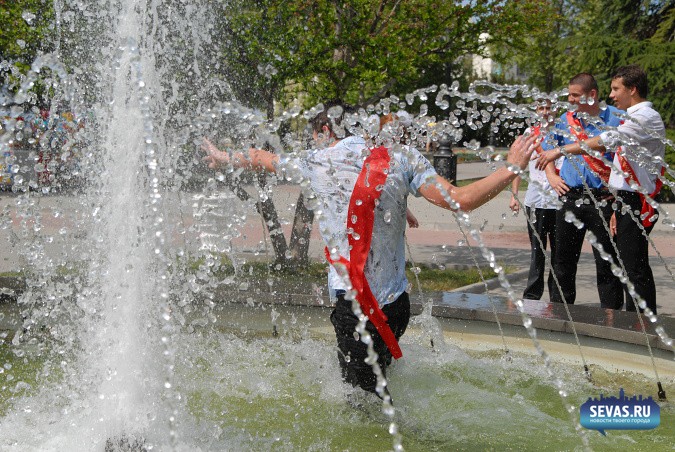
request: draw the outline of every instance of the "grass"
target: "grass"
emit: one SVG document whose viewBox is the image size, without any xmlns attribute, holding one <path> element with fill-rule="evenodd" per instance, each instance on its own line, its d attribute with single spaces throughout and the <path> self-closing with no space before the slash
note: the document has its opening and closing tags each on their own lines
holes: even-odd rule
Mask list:
<svg viewBox="0 0 675 452">
<path fill-rule="evenodd" d="M 422 291 L 447 291 L 455 289 L 482 281 L 480 271 L 486 280 L 496 277 L 496 273 L 489 267 L 482 267 L 480 270 L 474 267 L 467 269 L 441 268 L 424 265 L 418 265 L 419 271 L 417 275 Z M 409 265 L 406 272 L 409 281 L 416 285 L 417 282 L 411 265 Z M 506 274 L 515 271 L 510 267 L 505 267 Z"/>
<path fill-rule="evenodd" d="M 475 268 L 439 268 L 438 266 L 418 265 L 418 279 L 423 291 L 447 291 L 482 281 L 480 271 L 486 280 L 497 276 L 490 267 L 484 267 L 479 270 Z M 263 261 L 245 263 L 238 271 L 237 279 L 258 279 L 271 277 L 276 280 L 301 281 L 306 283 L 325 284 L 328 270 L 328 265 L 324 262 L 312 262 L 306 267 L 286 268 Z M 221 278 L 235 275 L 235 269 L 229 260 L 225 257 L 221 257 L 217 265 L 212 265 L 211 270 L 214 277 Z M 204 258 L 190 262 L 188 266 L 191 271 L 198 271 L 205 262 Z M 412 264 L 408 263 L 406 273 L 409 281 L 416 286 L 417 282 L 412 268 Z M 505 271 L 509 273 L 515 270 L 510 267 L 505 267 Z"/>
<path fill-rule="evenodd" d="M 188 273 L 207 272 L 211 278 L 222 279 L 236 275 L 236 279 L 243 281 L 272 279 L 276 281 L 281 281 L 311 283 L 321 285 L 326 283 L 328 266 L 325 262 L 312 262 L 306 267 L 287 268 L 264 261 L 256 261 L 248 262 L 236 270 L 229 259 L 224 256 L 215 256 L 207 262 L 206 258 L 190 260 L 185 265 Z M 412 263 L 407 263 L 406 273 L 409 281 L 416 287 L 418 278 L 423 291 L 447 291 L 482 281 L 478 268 L 441 268 L 433 266 L 418 264 L 417 280 L 412 269 Z M 490 267 L 480 268 L 486 280 L 497 276 Z M 14 272 L 0 273 L 0 278 L 5 277 L 22 279 L 24 275 Z M 504 267 L 507 273 L 514 271 L 512 267 Z"/>
</svg>

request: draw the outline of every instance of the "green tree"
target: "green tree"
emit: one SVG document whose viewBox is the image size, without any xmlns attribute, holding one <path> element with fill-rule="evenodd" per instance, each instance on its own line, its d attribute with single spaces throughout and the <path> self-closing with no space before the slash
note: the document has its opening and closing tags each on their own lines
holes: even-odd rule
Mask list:
<svg viewBox="0 0 675 452">
<path fill-rule="evenodd" d="M 41 0 L 0 0 L 0 57 L 0 61 L 6 61 L 16 70 L 25 73 L 39 52 L 47 52 L 53 49 L 52 34 L 52 24 L 54 13 L 51 1 Z M 16 76 L 12 74 L 12 68 L 6 68 L 4 72 L 0 72 L 0 81 L 3 85 L 12 89 L 17 81 Z"/>
<path fill-rule="evenodd" d="M 672 127 L 675 125 L 675 69 L 672 63 L 675 53 L 675 3 L 668 0 L 547 0 L 546 14 L 548 25 L 532 33 L 523 48 L 518 49 L 516 60 L 530 75 L 529 81 L 547 91 L 564 87 L 569 78 L 579 72 L 589 72 L 594 74 L 600 83 L 601 95 L 608 96 L 611 76 L 617 67 L 629 64 L 639 64 L 648 72 L 650 84 L 650 98 L 666 123 Z"/>
</svg>

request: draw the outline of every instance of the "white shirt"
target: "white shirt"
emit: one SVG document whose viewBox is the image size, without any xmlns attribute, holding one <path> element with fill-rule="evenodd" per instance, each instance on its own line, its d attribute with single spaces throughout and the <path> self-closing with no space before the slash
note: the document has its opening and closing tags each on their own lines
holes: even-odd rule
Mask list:
<svg viewBox="0 0 675 452">
<path fill-rule="evenodd" d="M 622 147 L 624 156 L 628 161 L 636 174 L 639 183 L 649 194 L 655 190 L 655 182 L 660 174 L 665 154 L 665 126 L 659 113 L 653 109 L 651 102 L 643 101 L 627 109 L 628 119 L 614 130 L 604 132 L 600 135 L 603 142 L 608 148 Z M 620 166 L 618 155 L 615 155 L 609 181 L 610 188 L 629 191 L 635 191 L 626 181 L 624 176 L 617 170 Z"/>
<path fill-rule="evenodd" d="M 541 209 L 557 209 L 558 197 L 557 193 L 553 190 L 548 181 L 545 171 L 536 169 L 537 157 L 537 153 L 533 153 L 528 166 L 529 172 L 529 182 L 525 197 L 524 203 L 527 207 Z M 557 159 L 555 163 L 557 169 L 559 168 L 563 159 Z"/>
<path fill-rule="evenodd" d="M 408 283 L 405 273 L 405 240 L 407 197 L 409 193 L 420 197 L 419 189 L 426 181 L 435 180 L 436 173 L 429 161 L 413 148 L 399 146 L 395 149 L 390 149 L 390 169 L 375 211 L 375 217 L 370 251 L 365 266 L 365 274 L 372 292 L 381 307 L 392 302 L 406 290 Z M 279 164 L 287 171 L 298 170 L 304 179 L 301 184 L 308 185 L 316 199 L 309 202 L 318 218 L 321 236 L 329 249 L 336 248 L 339 255 L 349 259 L 349 247 L 347 235 L 347 217 L 350 198 L 357 178 L 361 171 L 365 157 L 366 144 L 362 137 L 352 136 L 344 139 L 331 148 L 308 151 L 306 155 L 294 158 L 282 157 Z M 333 291 L 347 288 L 344 282 L 332 265 L 329 271 L 329 288 Z"/>
</svg>

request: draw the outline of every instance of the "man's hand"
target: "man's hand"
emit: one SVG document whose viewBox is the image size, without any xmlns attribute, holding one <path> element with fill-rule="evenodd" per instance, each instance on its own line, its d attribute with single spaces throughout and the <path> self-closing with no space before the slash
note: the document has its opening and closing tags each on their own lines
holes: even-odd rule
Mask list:
<svg viewBox="0 0 675 452">
<path fill-rule="evenodd" d="M 569 191 L 569 187 L 568 187 L 560 176 L 554 173 L 549 175 L 547 172 L 547 178 L 551 186 L 556 192 L 559 196 L 563 196 Z"/>
<path fill-rule="evenodd" d="M 419 227 L 419 223 L 417 219 L 412 212 L 408 209 L 406 211 L 406 219 L 409 227 L 412 228 L 417 228 Z"/>
<path fill-rule="evenodd" d="M 521 169 L 525 169 L 528 164 L 531 157 L 532 153 L 538 144 L 538 136 L 534 135 L 530 135 L 528 138 L 521 135 L 514 141 L 509 150 L 507 158 L 507 162 L 513 165 L 519 166 Z"/>
<path fill-rule="evenodd" d="M 616 213 L 614 212 L 611 217 L 610 219 L 609 226 L 610 234 L 614 237 L 617 233 L 617 222 Z"/>
<path fill-rule="evenodd" d="M 204 138 L 201 147 L 207 154 L 202 160 L 207 163 L 208 167 L 212 169 L 216 169 L 225 166 L 230 163 L 230 158 L 227 152 L 220 151 L 215 145 L 206 138 Z"/>
<path fill-rule="evenodd" d="M 519 212 L 520 208 L 520 204 L 516 198 L 514 194 L 512 194 L 511 197 L 510 204 L 509 202 L 509 207 L 514 213 L 516 216 Z"/>
<path fill-rule="evenodd" d="M 544 170 L 549 163 L 553 162 L 559 158 L 562 154 L 559 148 L 557 148 L 552 150 L 543 152 L 538 156 L 536 164 L 536 168 L 539 170 Z"/>
</svg>

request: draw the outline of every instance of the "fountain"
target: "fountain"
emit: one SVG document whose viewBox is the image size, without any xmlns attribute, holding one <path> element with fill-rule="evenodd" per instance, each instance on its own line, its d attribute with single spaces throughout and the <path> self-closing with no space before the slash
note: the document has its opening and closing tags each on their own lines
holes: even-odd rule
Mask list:
<svg viewBox="0 0 675 452">
<path fill-rule="evenodd" d="M 546 430 L 549 449 L 587 448 L 624 449 L 629 444 L 670 446 L 674 435 L 671 405 L 662 405 L 662 425 L 658 430 L 601 437 L 578 426 L 578 407 L 589 395 L 622 387 L 629 393 L 642 393 L 654 383 L 642 346 L 601 339 L 584 340 L 594 376 L 590 383 L 582 371 L 566 321 L 559 334 L 512 292 L 498 329 L 473 309 L 471 318 L 451 314 L 454 308 L 436 294 L 419 294 L 411 329 L 402 342 L 405 358 L 393 365 L 388 384 L 397 395 L 395 408 L 385 406 L 343 383 L 339 377 L 322 278 L 299 282 L 256 262 L 269 257 L 275 222 L 261 219 L 255 210 L 270 198 L 288 192 L 286 181 L 272 181 L 270 186 L 242 196 L 228 187 L 245 174 L 209 174 L 196 151 L 201 137 L 228 134 L 233 146 L 253 142 L 300 152 L 305 146 L 303 134 L 279 136 L 281 120 L 268 124 L 262 114 L 235 102 L 218 67 L 209 68 L 176 37 L 188 37 L 193 49 L 208 49 L 209 37 L 187 29 L 199 20 L 207 31 L 213 26 L 199 3 L 170 2 L 166 9 L 155 3 L 126 0 L 109 10 L 77 2 L 55 1 L 55 51 L 39 56 L 14 88 L 0 142 L 13 178 L 12 192 L 3 196 L 2 226 L 9 243 L 5 264 L 6 284 L 0 318 L 0 450 L 317 450 L 406 449 L 410 450 L 503 448 L 541 450 L 540 430 Z M 500 127 L 523 128 L 533 113 L 513 99 L 536 94 L 529 87 L 477 84 L 465 94 L 455 85 L 419 89 L 401 99 L 391 97 L 352 118 L 355 131 L 374 135 L 357 121 L 373 112 L 386 113 L 432 97 L 443 111 L 455 100 L 456 109 L 439 121 L 419 109 L 408 132 L 413 141 L 450 135 L 461 141 L 460 128 Z M 673 384 L 671 329 L 655 330 L 666 346 L 654 348 L 652 360 L 666 386 Z M 475 239 L 475 259 L 500 269 L 471 216 L 460 213 L 456 218 L 458 228 Z M 48 80 L 50 114 L 41 113 L 31 87 Z M 494 165 L 501 164 L 490 149 L 467 143 Z M 400 132 L 393 128 L 374 138 L 390 145 Z M 293 108 L 279 117 L 296 121 L 304 114 Z M 608 349 L 617 360 L 640 362 L 636 365 L 601 359 Z M 500 281 L 507 292 L 511 288 L 502 270 Z M 312 193 L 305 191 L 308 206 L 312 207 Z"/>
</svg>

